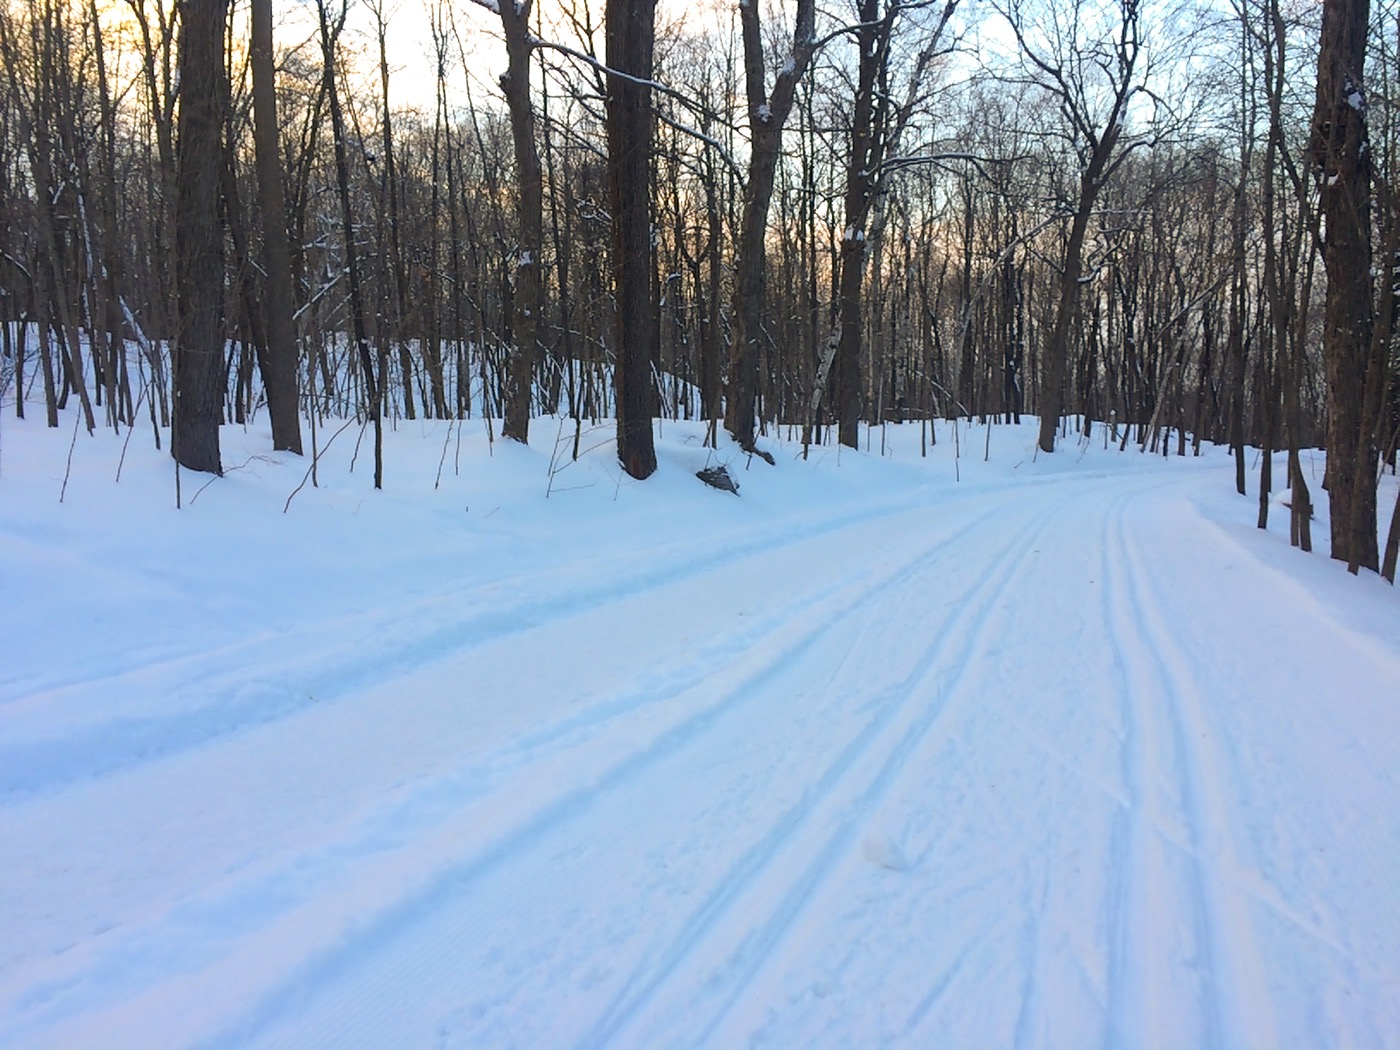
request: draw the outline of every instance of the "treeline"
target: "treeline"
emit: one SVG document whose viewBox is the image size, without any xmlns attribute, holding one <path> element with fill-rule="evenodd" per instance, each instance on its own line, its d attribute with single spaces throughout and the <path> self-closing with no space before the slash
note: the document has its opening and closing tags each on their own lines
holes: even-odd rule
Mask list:
<svg viewBox="0 0 1400 1050">
<path fill-rule="evenodd" d="M 808 442 L 856 442 L 860 422 L 1039 415 L 1046 453 L 1073 431 L 1183 455 L 1206 440 L 1232 445 L 1243 493 L 1248 447 L 1290 450 L 1294 541 L 1307 546 L 1310 498 L 1297 449 L 1327 446 L 1335 557 L 1394 575 L 1395 529 L 1384 560 L 1375 527 L 1377 476 L 1400 440 L 1394 322 L 1400 206 L 1395 195 L 1397 11 L 1389 5 L 1238 0 L 1206 9 L 1129 0 L 855 1 L 839 11 L 763 8 L 748 0 L 660 23 L 647 0 L 567 4 L 547 21 L 528 4 L 389 9 L 383 0 L 316 0 L 306 26 L 281 24 L 275 52 L 266 4 L 205 0 L 5 0 L 0 10 L 0 353 L 19 411 L 42 402 L 50 425 L 75 401 L 89 426 L 174 428 L 175 455 L 187 466 L 218 470 L 217 426 L 271 408 L 278 447 L 301 450 L 300 420 L 500 417 L 507 437 L 525 438 L 532 413 L 619 418 L 623 466 L 642 477 L 650 469 L 621 436 L 657 415 L 705 419 L 760 454 L 763 434 L 782 426 Z M 414 106 L 390 106 L 407 75 L 387 58 L 395 32 L 429 40 L 431 66 Z M 1261 524 L 1275 484 L 1262 457 Z M 607 33 L 622 25 L 650 25 L 646 40 Z"/>
</svg>

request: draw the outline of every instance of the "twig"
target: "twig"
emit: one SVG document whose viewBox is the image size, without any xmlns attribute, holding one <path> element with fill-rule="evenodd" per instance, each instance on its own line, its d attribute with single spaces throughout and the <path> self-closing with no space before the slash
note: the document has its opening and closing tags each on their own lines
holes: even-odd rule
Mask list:
<svg viewBox="0 0 1400 1050">
<path fill-rule="evenodd" d="M 124 440 L 117 470 L 114 479 L 115 483 L 119 483 L 128 446 L 135 428 L 134 424 L 128 427 L 128 434 Z M 149 389 L 149 382 L 143 386 L 132 413 L 133 420 L 138 415 L 142 402 L 145 398 Z"/>
<path fill-rule="evenodd" d="M 439 490 L 443 467 L 445 463 L 448 447 L 451 442 L 451 438 L 453 427 L 453 421 L 449 420 L 438 468 L 434 486 L 435 491 Z"/>
<path fill-rule="evenodd" d="M 74 413 L 75 423 L 72 438 L 67 458 L 65 473 L 61 489 L 59 503 L 63 504 L 70 473 L 74 449 L 75 450 L 78 427 L 78 413 Z"/>
<path fill-rule="evenodd" d="M 222 476 L 217 474 L 212 476 L 195 492 L 190 501 L 191 507 L 202 492 L 206 489 L 215 481 Z"/>
<path fill-rule="evenodd" d="M 284 514 L 287 512 L 293 499 L 302 489 L 311 476 L 316 467 L 320 457 L 333 443 L 337 437 L 353 423 L 354 419 L 347 419 L 344 423 L 327 442 L 316 451 L 312 458 L 312 462 L 305 472 L 302 480 L 289 496 L 284 505 Z"/>
</svg>

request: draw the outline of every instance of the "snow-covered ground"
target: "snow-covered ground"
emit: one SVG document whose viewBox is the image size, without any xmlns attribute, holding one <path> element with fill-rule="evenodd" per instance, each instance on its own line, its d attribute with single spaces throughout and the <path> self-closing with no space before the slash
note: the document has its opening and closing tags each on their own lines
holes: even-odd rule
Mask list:
<svg viewBox="0 0 1400 1050">
<path fill-rule="evenodd" d="M 584 459 L 555 461 L 556 421 L 537 421 L 533 448 L 487 442 L 482 425 L 403 423 L 386 440 L 386 491 L 372 491 L 369 443 L 342 432 L 284 514 L 308 462 L 270 453 L 265 430 L 224 430 L 225 479 L 184 476 L 177 512 L 172 464 L 144 432 L 118 439 L 72 434 L 13 419 L 0 419 L 0 1047 L 1400 1047 L 1400 595 L 1373 575 L 1351 578 L 1322 551 L 1309 557 L 1288 548 L 1284 507 L 1262 534 L 1221 449 L 1187 460 L 1073 445 L 1036 457 L 1033 427 L 964 428 L 957 462 L 948 423 L 924 460 L 916 427 L 892 428 L 861 454 L 775 442 L 776 467 L 702 449 L 698 426 L 664 423 L 658 475 L 641 485 L 619 476 L 605 427 L 583 434 Z M 692 473 L 718 458 L 741 482 L 740 498 L 701 486 Z"/>
</svg>

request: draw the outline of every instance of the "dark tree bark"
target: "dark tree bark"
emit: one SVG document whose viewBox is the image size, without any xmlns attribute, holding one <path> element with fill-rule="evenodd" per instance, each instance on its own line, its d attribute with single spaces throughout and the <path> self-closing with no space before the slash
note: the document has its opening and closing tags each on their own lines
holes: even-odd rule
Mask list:
<svg viewBox="0 0 1400 1050">
<path fill-rule="evenodd" d="M 839 443 L 848 447 L 857 448 L 863 397 L 860 357 L 863 285 L 866 247 L 866 225 L 874 195 L 879 129 L 874 125 L 877 114 L 884 116 L 884 104 L 877 105 L 876 86 L 889 49 L 889 18 L 879 18 L 879 0 L 859 0 L 855 38 L 859 51 L 849 153 L 847 157 L 844 207 L 845 225 L 840 245 L 836 357 L 836 403 Z"/>
<path fill-rule="evenodd" d="M 1236 489 L 1241 496 L 1246 494 L 1245 431 L 1245 384 L 1247 347 L 1244 330 L 1247 288 L 1245 210 L 1247 173 L 1242 171 L 1235 189 L 1231 223 L 1231 269 L 1229 323 L 1227 350 L 1229 361 L 1229 441 L 1234 462 Z M 1246 161 L 1252 154 L 1252 145 L 1248 145 L 1245 154 Z"/>
<path fill-rule="evenodd" d="M 133 412 L 127 375 L 120 299 L 124 286 L 120 241 L 116 179 L 103 176 L 117 170 L 116 137 L 116 108 L 112 97 L 96 0 L 89 0 L 88 11 L 98 85 L 101 120 L 100 170 L 97 174 L 98 227 L 93 236 L 100 246 L 101 262 L 89 276 L 95 306 L 94 333 L 105 348 L 104 365 L 109 419 L 115 428 L 122 421 L 133 423 Z"/>
<path fill-rule="evenodd" d="M 508 69 L 500 80 L 510 117 L 517 178 L 517 216 L 519 241 L 514 262 L 513 321 L 514 344 L 508 357 L 503 429 L 504 437 L 528 444 L 534 365 L 537 355 L 539 321 L 542 306 L 543 174 L 536 142 L 536 119 L 530 95 L 530 60 L 532 48 L 528 26 L 533 0 L 518 3 L 504 0 L 497 4 L 506 42 Z"/>
<path fill-rule="evenodd" d="M 1397 490 L 1396 502 L 1393 508 L 1388 530 L 1381 573 L 1384 578 L 1391 583 L 1395 583 L 1397 563 L 1397 557 L 1400 553 L 1400 490 Z"/>
<path fill-rule="evenodd" d="M 1328 277 L 1323 339 L 1328 402 L 1327 471 L 1331 524 L 1331 556 L 1356 568 L 1378 569 L 1375 490 L 1376 456 L 1366 415 L 1366 389 L 1372 354 L 1371 162 L 1367 132 L 1364 72 L 1370 0 L 1327 0 L 1324 4 L 1312 138 L 1313 159 L 1320 175 L 1321 207 L 1326 224 L 1323 257 Z"/>
<path fill-rule="evenodd" d="M 180 465 L 193 470 L 221 473 L 219 430 L 222 412 L 224 364 L 224 255 L 220 189 L 224 165 L 223 132 L 228 100 L 224 42 L 229 0 L 185 0 L 181 5 L 179 58 L 180 96 L 176 158 L 175 242 L 179 329 L 174 358 L 175 405 L 172 420 L 171 453 Z"/>
<path fill-rule="evenodd" d="M 791 52 L 776 79 L 771 96 L 767 93 L 760 12 L 753 0 L 741 0 L 739 7 L 742 34 L 751 148 L 748 178 L 745 184 L 736 263 L 736 335 L 731 345 L 726 427 L 742 449 L 753 450 L 759 350 L 764 320 L 767 223 L 782 142 L 783 128 L 793 106 L 797 84 L 805 73 L 814 51 L 815 0 L 798 0 Z"/>
<path fill-rule="evenodd" d="M 298 396 L 298 365 L 292 306 L 291 268 L 276 111 L 271 0 L 251 0 L 251 56 L 257 185 L 263 232 L 267 353 L 266 385 L 274 449 L 302 454 Z"/>
<path fill-rule="evenodd" d="M 652 371 L 655 303 L 652 292 L 651 200 L 649 175 L 653 129 L 650 101 L 654 54 L 655 0 L 608 0 L 606 7 L 606 63 L 608 67 L 606 114 L 610 200 L 612 212 L 616 363 L 615 372 L 618 457 L 625 472 L 639 480 L 649 477 L 656 469 L 652 421 Z"/>
</svg>

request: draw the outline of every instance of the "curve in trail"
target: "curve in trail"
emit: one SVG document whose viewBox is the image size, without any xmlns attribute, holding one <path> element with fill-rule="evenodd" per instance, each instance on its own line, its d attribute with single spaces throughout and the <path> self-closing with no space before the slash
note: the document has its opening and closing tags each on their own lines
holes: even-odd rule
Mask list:
<svg viewBox="0 0 1400 1050">
<path fill-rule="evenodd" d="M 210 923 L 211 944 L 217 942 L 219 916 L 234 899 L 277 899 L 314 890 L 319 899 L 292 901 L 265 925 L 311 945 L 289 986 L 302 989 L 366 944 L 391 935 L 400 924 L 426 912 L 507 857 L 520 845 L 586 810 L 598 796 L 678 750 L 830 634 L 835 611 L 868 607 L 969 535 L 1000 509 L 995 505 L 958 528 L 927 543 L 914 561 L 896 560 L 874 578 L 857 572 L 818 601 L 770 626 L 765 648 L 747 647 L 747 656 L 716 676 L 710 662 L 691 663 L 671 676 L 668 688 L 645 690 L 610 705 L 595 723 L 584 717 L 556 730 L 543 730 L 509 759 L 510 773 L 491 786 L 470 773 L 420 786 L 394 808 L 393 819 L 368 821 L 364 839 L 376 844 L 372 851 L 353 836 L 327 844 L 319 853 L 270 872 L 252 873 L 209 898 L 184 902 L 171 919 L 184 924 Z M 4 997 L 43 1004 L 33 1022 L 62 1013 L 65 989 L 82 983 L 80 975 L 90 970 L 138 971 L 161 951 L 158 926 L 106 941 L 99 959 L 52 967 L 4 993 Z M 578 766 L 577 751 L 595 751 L 594 767 L 555 795 L 535 797 L 533 808 L 519 820 L 518 799 L 533 784 L 552 780 L 536 776 L 534 757 Z M 699 690 L 699 702 L 679 707 L 679 717 L 647 726 L 639 742 L 627 714 Z M 259 993 L 265 1004 L 228 1021 L 231 1032 L 247 1034 L 281 1009 L 278 1004 L 291 993 L 284 986 Z M 186 960 L 185 968 L 203 975 L 183 983 L 189 996 L 207 997 L 205 981 L 222 967 L 218 959 Z M 307 875 L 323 868 L 328 877 L 349 859 L 365 856 L 349 885 L 328 885 Z M 258 955 L 257 933 L 250 944 L 239 946 L 226 963 L 245 970 Z M 377 885 L 399 887 L 392 900 L 379 899 L 366 913 L 365 902 Z M 392 845 L 393 827 L 413 827 L 414 837 Z M 415 797 L 438 816 L 424 826 Z M 125 997 L 139 1001 L 140 989 L 127 987 Z M 566 739 L 572 745 L 561 753 L 555 746 Z M 316 929 L 336 932 L 329 942 Z M 501 813 L 514 813 L 511 823 L 502 823 Z"/>
<path fill-rule="evenodd" d="M 982 641 L 991 611 L 1012 586 L 1037 537 L 1067 501 L 1067 497 L 1044 507 L 1008 544 L 1003 554 L 954 602 L 956 612 L 901 681 L 883 690 L 876 702 L 877 714 L 844 748 L 797 803 L 772 824 L 767 834 L 732 865 L 658 956 L 628 978 L 584 1041 L 591 1045 L 622 1043 L 653 1045 L 654 1032 L 635 1032 L 654 1017 L 661 1026 L 673 1023 L 691 989 L 702 987 L 720 1002 L 702 1026 L 687 1033 L 700 1045 L 708 1044 L 750 982 L 769 963 L 844 854 L 850 851 L 859 821 L 887 795 L 917 749 L 924 744 L 958 694 L 956 690 Z M 750 930 L 740 944 L 717 947 L 712 943 L 733 930 Z M 753 926 L 723 921 L 740 910 L 764 918 Z M 721 958 L 720 974 L 698 974 L 692 971 Z"/>
<path fill-rule="evenodd" d="M 1180 784 L 1210 959 L 1207 981 L 1216 1046 L 1280 1046 L 1273 1022 L 1275 1013 L 1253 923 L 1249 915 L 1250 902 L 1232 888 L 1242 868 L 1236 849 L 1237 836 L 1230 801 L 1220 782 L 1228 760 L 1215 744 L 1216 733 L 1206 712 L 1191 665 L 1153 595 L 1157 589 L 1137 543 L 1120 516 L 1117 543 L 1127 569 L 1129 592 L 1145 645 L 1160 674 L 1179 763 L 1176 773 Z"/>
</svg>

